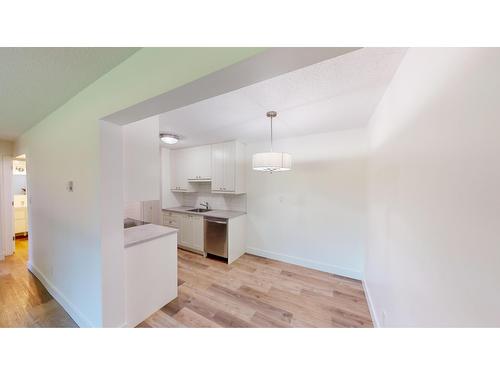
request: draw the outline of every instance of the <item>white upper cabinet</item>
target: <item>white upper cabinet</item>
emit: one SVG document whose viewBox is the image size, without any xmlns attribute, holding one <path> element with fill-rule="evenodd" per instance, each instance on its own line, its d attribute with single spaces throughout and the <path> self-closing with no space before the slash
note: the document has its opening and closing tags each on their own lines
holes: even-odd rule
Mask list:
<svg viewBox="0 0 500 375">
<path fill-rule="evenodd" d="M 229 142 L 224 144 L 224 191 L 234 192 L 236 187 L 235 183 L 236 175 L 236 168 L 237 164 L 236 155 L 236 142 Z"/>
<path fill-rule="evenodd" d="M 236 141 L 228 142 L 171 151 L 170 156 L 171 190 L 177 192 L 191 192 L 196 191 L 199 182 L 211 182 L 211 192 L 220 193 L 240 194 L 245 193 L 244 149 L 244 145 Z"/>
<path fill-rule="evenodd" d="M 225 150 L 224 143 L 220 143 L 212 145 L 211 164 L 212 162 L 212 176 L 211 187 L 212 191 L 223 191 L 225 175 L 224 177 L 224 168 Z"/>
<path fill-rule="evenodd" d="M 223 193 L 231 193 L 240 194 L 245 192 L 244 175 L 244 145 L 235 141 L 212 145 L 212 192 Z"/>
<path fill-rule="evenodd" d="M 192 147 L 194 148 L 185 149 L 186 155 L 187 160 L 188 158 L 188 172 L 187 176 L 188 180 L 194 181 L 203 180 L 210 180 L 212 176 L 211 169 L 211 145 L 204 145 L 206 146 Z"/>
<path fill-rule="evenodd" d="M 186 149 L 179 150 L 172 150 L 170 156 L 171 185 L 171 190 L 175 191 L 184 192 L 190 191 L 190 187 L 188 183 L 188 172 L 189 160 L 187 156 Z"/>
</svg>

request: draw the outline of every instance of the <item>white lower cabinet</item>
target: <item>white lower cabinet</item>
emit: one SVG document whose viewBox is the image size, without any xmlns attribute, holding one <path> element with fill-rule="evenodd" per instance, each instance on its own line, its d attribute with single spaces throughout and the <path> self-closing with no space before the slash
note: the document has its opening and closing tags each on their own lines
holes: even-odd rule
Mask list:
<svg viewBox="0 0 500 375">
<path fill-rule="evenodd" d="M 193 229 L 191 223 L 191 221 L 189 215 L 181 215 L 179 231 L 179 246 L 184 247 L 191 247 L 193 234 Z"/>
<path fill-rule="evenodd" d="M 204 252 L 204 217 L 199 215 L 186 214 L 180 213 L 175 213 L 168 211 L 163 214 L 163 225 L 173 227 L 179 229 L 178 236 L 178 246 L 184 248 L 201 252 Z"/>
<path fill-rule="evenodd" d="M 163 215 L 163 223 L 161 223 L 165 226 L 174 227 L 172 228 L 180 229 L 181 214 L 176 213 L 172 212 L 168 211 L 170 212 L 164 212 Z"/>
<path fill-rule="evenodd" d="M 192 233 L 192 248 L 199 251 L 204 251 L 204 217 L 202 216 L 198 216 L 194 215 L 191 219 Z"/>
</svg>

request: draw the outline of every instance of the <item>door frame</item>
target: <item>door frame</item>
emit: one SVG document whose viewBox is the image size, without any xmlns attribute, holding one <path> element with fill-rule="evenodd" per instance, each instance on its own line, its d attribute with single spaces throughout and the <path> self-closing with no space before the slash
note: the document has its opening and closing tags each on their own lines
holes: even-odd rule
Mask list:
<svg viewBox="0 0 500 375">
<path fill-rule="evenodd" d="M 13 157 L 9 155 L 1 155 L 1 174 L 0 197 L 0 212 L 1 226 L 0 241 L 2 249 L 2 255 L 1 260 L 5 256 L 13 255 L 15 247 L 14 232 L 14 218 L 12 186 L 13 172 Z"/>
</svg>

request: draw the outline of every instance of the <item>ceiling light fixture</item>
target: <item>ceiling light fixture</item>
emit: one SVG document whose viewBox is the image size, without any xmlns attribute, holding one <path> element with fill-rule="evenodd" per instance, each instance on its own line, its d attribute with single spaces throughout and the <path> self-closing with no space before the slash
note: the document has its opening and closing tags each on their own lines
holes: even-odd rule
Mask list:
<svg viewBox="0 0 500 375">
<path fill-rule="evenodd" d="M 270 142 L 271 140 L 271 148 L 270 152 L 262 153 L 258 153 L 254 154 L 252 160 L 253 170 L 269 172 L 271 173 L 274 172 L 286 171 L 291 170 L 291 155 L 287 153 L 277 152 L 273 152 L 273 118 L 277 116 L 277 112 L 273 111 L 269 111 L 266 115 L 270 119 L 271 135 Z"/>
<path fill-rule="evenodd" d="M 160 140 L 165 143 L 168 144 L 176 144 L 179 140 L 179 136 L 172 134 L 160 134 Z"/>
</svg>

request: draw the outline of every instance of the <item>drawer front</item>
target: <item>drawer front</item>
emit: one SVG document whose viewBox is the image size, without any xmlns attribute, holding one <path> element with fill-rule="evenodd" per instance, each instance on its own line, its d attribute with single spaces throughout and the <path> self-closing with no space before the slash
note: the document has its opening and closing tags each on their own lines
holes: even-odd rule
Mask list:
<svg viewBox="0 0 500 375">
<path fill-rule="evenodd" d="M 177 213 L 169 211 L 163 213 L 163 225 L 176 228 L 178 229 L 180 227 L 181 217 L 182 219 L 182 214 Z"/>
<path fill-rule="evenodd" d="M 165 217 L 171 217 L 175 215 L 175 213 L 171 211 L 167 211 L 165 212 L 164 210 L 163 215 Z"/>
<path fill-rule="evenodd" d="M 164 220 L 164 221 L 163 225 L 166 226 L 172 227 L 178 229 L 179 229 L 179 222 L 174 220 L 170 220 L 172 219 L 168 220 Z"/>
</svg>

